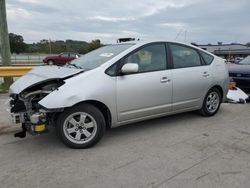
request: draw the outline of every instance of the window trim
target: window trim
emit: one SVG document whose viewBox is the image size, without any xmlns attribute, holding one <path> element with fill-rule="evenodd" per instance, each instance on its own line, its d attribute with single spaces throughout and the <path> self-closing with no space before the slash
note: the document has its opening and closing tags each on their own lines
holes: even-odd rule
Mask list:
<svg viewBox="0 0 250 188">
<path fill-rule="evenodd" d="M 126 75 L 130 75 L 146 73 L 151 72 L 162 71 L 170 69 L 170 62 L 169 64 L 170 58 L 168 52 L 168 45 L 167 47 L 166 42 L 152 42 L 143 45 L 133 50 L 118 60 L 113 64 L 110 66 L 105 70 L 105 74 L 106 74 L 112 77 L 123 76 L 125 76 L 120 71 L 122 67 L 124 64 L 124 59 L 136 52 L 148 46 L 154 45 L 161 44 L 163 45 L 165 49 L 166 61 L 166 68 L 161 70 L 154 70 L 142 72 L 127 74 Z M 114 75 L 111 75 L 107 73 L 109 69 L 113 66 L 115 66 L 116 63 L 117 65 L 116 70 Z"/>
<path fill-rule="evenodd" d="M 171 61 L 170 60 L 171 64 L 171 69 L 178 69 L 189 68 L 196 67 L 205 66 L 207 65 L 203 59 L 200 53 L 199 54 L 199 50 L 195 48 L 194 47 L 179 43 L 173 42 L 167 42 L 167 45 L 169 49 L 169 52 L 170 56 L 169 54 Z M 200 59 L 200 65 L 199 65 L 184 67 L 175 68 L 174 66 L 173 57 L 172 51 L 170 45 L 177 45 L 185 47 L 193 50 L 196 51 Z"/>
</svg>

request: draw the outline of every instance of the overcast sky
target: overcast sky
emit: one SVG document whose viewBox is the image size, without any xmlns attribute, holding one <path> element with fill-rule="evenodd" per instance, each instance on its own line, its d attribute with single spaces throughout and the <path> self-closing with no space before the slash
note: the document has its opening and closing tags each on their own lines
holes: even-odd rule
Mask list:
<svg viewBox="0 0 250 188">
<path fill-rule="evenodd" d="M 9 31 L 23 36 L 26 42 L 30 43 L 43 39 L 62 40 L 69 39 L 90 41 L 98 38 L 104 43 L 114 43 L 118 37 L 134 37 L 147 40 L 156 39 L 176 40 L 184 42 L 209 43 L 217 43 L 218 40 L 227 43 L 236 42 L 245 43 L 250 41 L 250 0 L 6 0 Z"/>
</svg>

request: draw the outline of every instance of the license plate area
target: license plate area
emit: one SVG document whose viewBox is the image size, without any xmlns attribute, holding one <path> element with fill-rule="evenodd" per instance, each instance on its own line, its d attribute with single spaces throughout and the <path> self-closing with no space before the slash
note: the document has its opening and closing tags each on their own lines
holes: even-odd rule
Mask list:
<svg viewBox="0 0 250 188">
<path fill-rule="evenodd" d="M 12 122 L 16 124 L 23 123 L 24 121 L 24 114 L 20 113 L 11 113 L 11 118 Z"/>
<path fill-rule="evenodd" d="M 11 119 L 13 123 L 18 124 L 20 123 L 20 114 L 11 114 Z"/>
</svg>

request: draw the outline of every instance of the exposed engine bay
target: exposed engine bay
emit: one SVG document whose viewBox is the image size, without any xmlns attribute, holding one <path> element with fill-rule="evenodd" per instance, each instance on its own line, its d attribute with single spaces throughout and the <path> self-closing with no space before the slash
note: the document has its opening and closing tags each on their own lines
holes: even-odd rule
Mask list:
<svg viewBox="0 0 250 188">
<path fill-rule="evenodd" d="M 42 133 L 47 131 L 48 125 L 54 125 L 54 116 L 56 112 L 60 111 L 60 108 L 55 111 L 49 111 L 37 103 L 46 96 L 53 91 L 57 89 L 62 85 L 65 81 L 57 79 L 59 80 L 54 80 L 45 82 L 26 89 L 19 94 L 11 94 L 10 107 L 10 111 L 12 115 L 12 119 L 16 124 L 21 123 L 24 131 L 27 131 L 33 135 Z M 17 135 L 19 138 L 18 134 Z"/>
<path fill-rule="evenodd" d="M 20 137 L 22 138 L 26 136 L 26 130 L 33 135 L 36 134 L 40 134 L 48 130 L 48 125 L 54 125 L 55 117 L 56 113 L 61 111 L 64 109 L 47 109 L 38 103 L 40 101 L 52 92 L 56 90 L 66 82 L 64 80 L 74 76 L 85 71 L 82 69 L 78 69 L 67 67 L 63 67 L 51 66 L 49 67 L 45 66 L 37 67 L 33 69 L 25 75 L 20 78 L 11 85 L 9 93 L 10 93 L 10 100 L 9 104 L 10 106 L 10 110 L 13 122 L 18 124 L 21 123 L 23 131 L 15 135 L 16 137 Z"/>
</svg>

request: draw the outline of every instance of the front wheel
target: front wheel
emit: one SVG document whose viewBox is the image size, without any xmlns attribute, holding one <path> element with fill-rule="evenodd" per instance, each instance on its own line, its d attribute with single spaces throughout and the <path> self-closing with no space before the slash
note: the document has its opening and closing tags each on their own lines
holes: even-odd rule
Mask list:
<svg viewBox="0 0 250 188">
<path fill-rule="evenodd" d="M 216 114 L 220 107 L 221 101 L 222 101 L 222 97 L 221 94 L 217 88 L 213 88 L 209 90 L 204 99 L 202 108 L 199 111 L 201 115 L 206 116 L 212 116 Z"/>
<path fill-rule="evenodd" d="M 46 63 L 49 65 L 54 65 L 54 61 L 50 60 Z"/>
<path fill-rule="evenodd" d="M 92 146 L 96 144 L 102 137 L 105 131 L 105 121 L 102 113 L 95 106 L 88 104 L 82 104 L 73 107 L 64 111 L 59 117 L 57 121 L 57 130 L 59 137 L 63 142 L 63 143 L 72 148 L 87 148 Z"/>
</svg>

